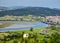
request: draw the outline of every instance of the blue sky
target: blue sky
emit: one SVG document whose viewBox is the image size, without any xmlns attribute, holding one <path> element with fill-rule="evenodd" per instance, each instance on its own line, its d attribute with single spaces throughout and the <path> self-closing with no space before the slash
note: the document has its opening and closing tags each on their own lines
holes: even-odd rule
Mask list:
<svg viewBox="0 0 60 43">
<path fill-rule="evenodd" d="M 60 0 L 0 0 L 0 6 L 5 6 L 9 7 L 14 6 L 32 6 L 41 7 L 45 7 L 56 8 L 60 8 Z"/>
</svg>

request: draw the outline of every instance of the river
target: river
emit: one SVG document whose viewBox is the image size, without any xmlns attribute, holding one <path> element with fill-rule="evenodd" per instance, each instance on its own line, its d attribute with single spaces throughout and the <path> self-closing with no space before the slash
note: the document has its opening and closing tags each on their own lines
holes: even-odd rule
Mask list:
<svg viewBox="0 0 60 43">
<path fill-rule="evenodd" d="M 39 28 L 43 28 L 48 26 L 49 25 L 41 22 L 19 22 L 16 24 L 14 24 L 10 26 L 4 28 L 0 28 L 0 32 L 12 31 L 21 30 L 29 30 L 31 27 L 35 29 Z"/>
</svg>

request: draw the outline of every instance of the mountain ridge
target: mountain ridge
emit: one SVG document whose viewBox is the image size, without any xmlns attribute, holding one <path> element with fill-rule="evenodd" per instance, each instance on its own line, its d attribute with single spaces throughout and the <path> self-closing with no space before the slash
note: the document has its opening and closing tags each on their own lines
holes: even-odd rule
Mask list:
<svg viewBox="0 0 60 43">
<path fill-rule="evenodd" d="M 60 10 L 58 9 L 54 9 L 43 7 L 24 7 L 24 8 L 12 10 L 4 11 L 0 12 L 0 16 L 10 15 L 17 16 L 21 16 L 31 14 L 32 15 L 36 15 L 41 16 L 39 15 L 44 16 L 42 15 L 49 16 L 54 16 L 59 15 L 60 17 Z"/>
</svg>

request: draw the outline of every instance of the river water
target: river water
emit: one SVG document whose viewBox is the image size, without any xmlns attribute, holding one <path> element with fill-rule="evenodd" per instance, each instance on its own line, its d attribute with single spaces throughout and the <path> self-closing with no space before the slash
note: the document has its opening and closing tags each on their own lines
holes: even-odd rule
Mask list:
<svg viewBox="0 0 60 43">
<path fill-rule="evenodd" d="M 41 22 L 19 22 L 21 23 L 14 24 L 10 26 L 4 28 L 0 28 L 0 32 L 12 31 L 21 30 L 29 30 L 31 27 L 35 29 L 39 28 L 43 28 L 48 26 L 49 25 Z"/>
</svg>

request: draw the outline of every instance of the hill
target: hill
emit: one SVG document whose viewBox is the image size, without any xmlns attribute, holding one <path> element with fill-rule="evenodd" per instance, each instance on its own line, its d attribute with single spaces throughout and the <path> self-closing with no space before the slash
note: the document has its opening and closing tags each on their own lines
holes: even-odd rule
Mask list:
<svg viewBox="0 0 60 43">
<path fill-rule="evenodd" d="M 35 15 L 39 15 L 44 16 L 44 15 L 48 16 L 52 16 L 59 15 L 60 17 L 60 10 L 58 9 L 54 9 L 43 7 L 25 7 L 23 8 L 17 9 L 4 11 L 0 11 L 0 16 L 10 15 L 17 16 L 21 16 L 30 14 Z"/>
</svg>

